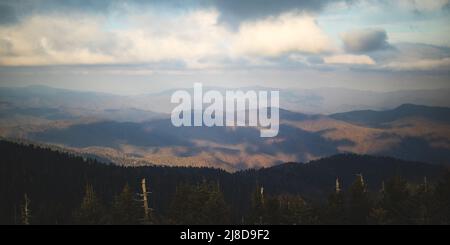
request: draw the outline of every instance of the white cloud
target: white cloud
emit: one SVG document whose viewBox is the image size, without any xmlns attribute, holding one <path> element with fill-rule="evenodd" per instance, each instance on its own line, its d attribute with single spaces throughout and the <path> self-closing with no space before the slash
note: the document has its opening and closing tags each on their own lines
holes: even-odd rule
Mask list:
<svg viewBox="0 0 450 245">
<path fill-rule="evenodd" d="M 219 13 L 214 10 L 198 10 L 175 15 L 166 16 L 150 11 L 143 13 L 130 12 L 126 16 L 126 28 L 111 28 L 108 17 L 74 14 L 66 16 L 60 15 L 33 15 L 14 26 L 0 26 L 0 65 L 43 65 L 66 64 L 101 64 L 163 62 L 179 62 L 191 68 L 220 67 L 224 60 L 244 60 L 250 64 L 265 64 L 264 57 L 273 57 L 293 52 L 318 54 L 335 50 L 331 40 L 320 28 L 312 17 L 294 14 L 287 14 L 262 20 L 242 23 L 238 31 L 233 32 L 219 23 Z"/>
<path fill-rule="evenodd" d="M 376 63 L 372 58 L 366 55 L 359 55 L 343 54 L 339 54 L 341 55 L 336 55 L 328 56 L 323 59 L 326 64 L 347 64 L 366 65 L 375 65 Z"/>
<path fill-rule="evenodd" d="M 278 56 L 290 52 L 296 52 L 316 54 L 333 51 L 334 49 L 331 39 L 322 31 L 313 18 L 309 16 L 290 14 L 284 14 L 278 17 L 271 17 L 263 20 L 251 22 L 245 22 L 240 26 L 239 31 L 234 41 L 234 50 L 237 55 Z"/>
<path fill-rule="evenodd" d="M 154 62 L 182 62 L 192 68 L 201 68 L 211 66 L 220 66 L 220 61 L 229 58 L 242 59 L 241 55 L 248 55 L 249 62 L 255 63 L 257 58 L 251 56 L 275 56 L 292 51 L 315 53 L 330 50 L 330 42 L 311 17 L 296 16 L 291 14 L 256 22 L 244 23 L 238 32 L 233 32 L 218 23 L 219 13 L 213 10 L 200 10 L 173 16 L 161 16 L 156 13 L 148 12 L 144 14 L 129 14 L 126 28 L 104 28 L 108 23 L 108 18 L 89 15 L 74 15 L 64 16 L 60 15 L 32 16 L 13 26 L 0 26 L 0 65 L 41 65 L 64 64 L 96 64 Z"/>
<path fill-rule="evenodd" d="M 0 26 L 0 66 L 80 64 L 125 64 L 148 63 L 148 67 L 156 69 L 163 66 L 176 69 L 183 65 L 191 69 L 220 68 L 228 65 L 247 66 L 259 66 L 284 65 L 282 59 L 271 59 L 287 55 L 291 61 L 307 63 L 312 66 L 336 65 L 369 65 L 376 69 L 405 70 L 441 70 L 450 68 L 448 50 L 427 45 L 404 45 L 395 44 L 395 49 L 385 50 L 386 54 L 356 55 L 338 51 L 330 37 L 322 30 L 313 17 L 295 13 L 288 13 L 260 20 L 243 22 L 237 30 L 233 31 L 222 25 L 219 20 L 219 13 L 211 8 L 180 13 L 176 15 L 163 15 L 153 11 L 129 12 L 124 16 L 124 26 L 114 27 L 107 16 L 75 14 L 61 15 L 33 15 L 13 25 Z M 385 32 L 381 30 L 369 29 L 352 34 L 350 39 L 358 44 L 362 42 L 367 45 L 356 50 L 371 50 L 387 44 Z M 318 62 L 310 62 L 312 56 Z"/>
<path fill-rule="evenodd" d="M 108 19 L 96 16 L 73 15 L 69 16 L 33 16 L 14 26 L 0 27 L 0 65 L 41 65 L 64 64 L 97 64 L 181 61 L 188 65 L 201 64 L 201 59 L 222 55 L 224 51 L 223 44 L 229 35 L 225 28 L 217 25 L 218 14 L 213 11 L 196 11 L 171 18 L 163 18 L 157 15 L 137 16 L 130 17 L 130 26 L 124 29 L 109 29 L 105 28 Z"/>
<path fill-rule="evenodd" d="M 140 62 L 154 62 L 171 60 L 174 61 L 183 61 L 190 67 L 201 67 L 208 66 L 201 60 L 208 60 L 210 63 L 224 55 L 229 42 L 230 34 L 225 27 L 218 25 L 217 20 L 219 14 L 215 11 L 197 11 L 169 18 L 161 18 L 158 16 L 150 15 L 136 16 L 132 17 L 132 26 L 126 30 L 117 33 L 129 44 L 126 53 L 129 60 Z"/>
<path fill-rule="evenodd" d="M 112 55 L 115 37 L 110 33 L 104 33 L 98 23 L 102 21 L 102 18 L 80 16 L 77 18 L 56 18 L 48 16 L 32 16 L 24 22 L 22 22 L 15 26 L 8 26 L 0 28 L 0 42 L 7 44 L 0 52 L 0 64 L 5 65 L 35 65 L 58 64 L 75 63 L 84 64 L 109 63 L 113 61 Z"/>
</svg>

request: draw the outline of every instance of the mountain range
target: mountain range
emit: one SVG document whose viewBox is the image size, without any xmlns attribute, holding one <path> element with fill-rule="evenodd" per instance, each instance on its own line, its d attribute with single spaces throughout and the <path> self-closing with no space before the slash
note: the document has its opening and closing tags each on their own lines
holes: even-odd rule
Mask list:
<svg viewBox="0 0 450 245">
<path fill-rule="evenodd" d="M 150 95 L 122 96 L 90 92 L 83 92 L 57 89 L 41 86 L 34 86 L 22 88 L 0 88 L 0 135 L 5 138 L 20 139 L 57 146 L 82 155 L 91 155 L 112 163 L 129 166 L 145 165 L 198 166 L 213 167 L 233 171 L 250 168 L 268 167 L 287 162 L 304 162 L 341 153 L 353 153 L 395 157 L 408 160 L 440 164 L 450 164 L 450 108 L 443 106 L 430 106 L 407 103 L 411 99 L 420 97 L 422 102 L 430 104 L 444 100 L 443 96 L 429 91 L 406 91 L 381 93 L 336 89 L 335 94 L 323 92 L 328 89 L 318 90 L 312 95 L 306 92 L 290 91 L 285 94 L 281 93 L 281 99 L 293 102 L 284 106 L 281 102 L 279 136 L 272 138 L 259 138 L 259 129 L 250 127 L 185 127 L 177 128 L 172 125 L 164 105 L 170 101 L 170 90 Z M 317 103 L 313 101 L 334 101 L 338 94 L 350 95 L 362 99 L 346 106 L 346 100 L 340 100 L 341 104 L 335 103 L 334 107 L 326 106 L 314 113 L 301 113 L 301 108 L 309 103 L 312 107 L 323 106 L 329 103 Z M 342 108 L 365 108 L 348 112 L 336 111 L 337 107 Z M 404 103 L 389 109 L 384 107 L 396 100 Z M 377 104 L 373 101 L 366 106 L 372 95 L 379 98 Z M 318 113 L 325 111 L 334 111 L 337 113 L 327 114 Z M 294 105 L 298 105 L 296 110 L 287 110 Z M 321 90 L 321 99 L 315 100 Z M 145 108 L 144 101 L 149 102 Z"/>
<path fill-rule="evenodd" d="M 265 87 L 243 87 L 238 90 L 247 91 L 251 90 L 258 91 L 263 90 L 267 91 L 272 90 L 280 91 L 280 107 L 292 111 L 313 114 L 330 114 L 358 110 L 385 110 L 394 108 L 402 104 L 417 104 L 421 105 L 450 107 L 448 96 L 450 89 L 418 90 L 404 90 L 385 92 L 368 91 L 342 88 L 328 88 L 306 89 L 289 88 L 285 89 Z M 174 106 L 170 101 L 170 97 L 177 89 L 161 91 L 145 91 L 141 94 L 135 95 L 118 95 L 99 92 L 81 91 L 49 87 L 42 85 L 33 85 L 24 87 L 0 87 L 0 103 L 11 103 L 19 107 L 52 108 L 74 108 L 90 110 L 121 109 L 133 109 L 169 114 Z M 217 87 L 204 87 L 204 90 L 216 90 L 222 93 L 231 88 Z M 193 88 L 181 88 L 189 92 L 193 92 Z"/>
</svg>

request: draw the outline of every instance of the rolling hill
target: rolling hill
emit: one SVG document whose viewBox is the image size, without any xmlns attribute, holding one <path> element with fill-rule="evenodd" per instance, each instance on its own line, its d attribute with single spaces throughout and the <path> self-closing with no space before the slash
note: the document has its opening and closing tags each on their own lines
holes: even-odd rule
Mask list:
<svg viewBox="0 0 450 245">
<path fill-rule="evenodd" d="M 333 114 L 329 117 L 339 120 L 359 125 L 373 127 L 382 127 L 384 124 L 393 122 L 401 119 L 410 118 L 421 118 L 433 121 L 441 122 L 446 124 L 450 124 L 450 108 L 444 107 L 433 107 L 420 105 L 408 104 L 404 104 L 396 108 L 389 110 L 380 111 L 368 110 L 363 110 L 339 113 Z"/>
<path fill-rule="evenodd" d="M 123 156 L 130 157 L 139 161 L 162 165 L 219 167 L 231 171 L 248 168 L 269 167 L 283 162 L 296 161 L 308 161 L 340 153 L 351 153 L 398 157 L 402 159 L 446 164 L 450 164 L 450 127 L 441 111 L 447 109 L 415 106 L 415 112 L 406 114 L 392 113 L 397 116 L 388 120 L 374 116 L 373 122 L 386 121 L 381 128 L 353 123 L 322 115 L 311 115 L 281 110 L 280 115 L 281 122 L 279 136 L 272 138 L 259 138 L 259 129 L 250 127 L 174 127 L 168 119 L 155 120 L 144 122 L 126 122 L 106 121 L 76 124 L 65 127 L 53 128 L 28 133 L 27 138 L 36 141 L 57 144 L 104 157 L 111 154 L 116 158 Z M 397 111 L 410 106 L 406 105 L 393 110 Z M 375 115 L 385 115 L 381 112 Z"/>
<path fill-rule="evenodd" d="M 439 102 L 443 97 L 431 91 L 403 91 L 384 93 L 366 92 L 341 89 L 291 90 L 281 91 L 282 95 L 280 114 L 280 134 L 273 138 L 259 138 L 259 129 L 250 127 L 185 127 L 179 128 L 173 127 L 168 115 L 154 111 L 166 111 L 171 91 L 131 96 L 125 96 L 58 89 L 42 86 L 31 86 L 23 88 L 0 88 L 0 136 L 13 139 L 24 139 L 42 143 L 54 144 L 82 154 L 97 156 L 120 165 L 144 165 L 199 166 L 216 167 L 231 171 L 252 168 L 268 167 L 290 161 L 308 161 L 341 153 L 350 153 L 397 157 L 402 159 L 432 163 L 450 164 L 450 108 L 444 107 L 405 104 L 386 110 L 381 110 L 395 101 L 409 101 L 414 98 L 427 104 L 444 104 Z M 316 113 L 323 111 L 332 111 L 336 112 L 337 108 L 369 108 L 378 110 L 360 110 L 326 115 Z M 313 108 L 317 107 L 317 112 L 312 114 L 299 113 Z M 346 104 L 349 98 L 357 99 L 359 104 Z M 252 89 L 264 89 L 259 87 Z"/>
</svg>

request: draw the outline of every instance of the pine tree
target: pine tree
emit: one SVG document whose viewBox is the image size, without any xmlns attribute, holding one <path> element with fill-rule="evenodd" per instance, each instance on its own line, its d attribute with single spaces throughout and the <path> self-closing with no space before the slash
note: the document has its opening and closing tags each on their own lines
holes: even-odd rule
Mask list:
<svg viewBox="0 0 450 245">
<path fill-rule="evenodd" d="M 220 191 L 218 187 L 209 187 L 210 189 L 208 193 L 208 199 L 204 205 L 204 209 L 207 219 L 207 224 L 230 224 L 230 209 L 226 203 L 224 199 L 223 193 Z"/>
<path fill-rule="evenodd" d="M 107 221 L 104 207 L 103 206 L 94 191 L 92 185 L 87 184 L 85 190 L 85 194 L 82 201 L 80 208 L 75 212 L 74 217 L 75 223 L 80 224 L 85 224 L 89 225 L 98 224 L 103 224 Z"/>
<path fill-rule="evenodd" d="M 374 193 L 378 201 L 371 209 L 369 213 L 369 224 L 371 224 L 384 225 L 389 223 L 389 220 L 387 216 L 387 211 L 383 208 L 382 203 L 382 201 L 385 197 L 385 184 L 384 179 L 381 184 L 381 187 L 378 193 Z"/>
<path fill-rule="evenodd" d="M 112 223 L 115 224 L 128 225 L 139 224 L 141 217 L 141 210 L 139 202 L 134 199 L 134 194 L 128 184 L 126 184 L 123 189 L 121 193 L 115 197 L 112 206 L 111 210 L 112 216 Z"/>
<path fill-rule="evenodd" d="M 263 224 L 264 222 L 264 216 L 265 212 L 264 207 L 264 188 L 257 185 L 254 192 L 253 193 L 252 199 L 250 213 L 247 219 L 247 222 L 251 224 Z"/>
<path fill-rule="evenodd" d="M 266 199 L 264 203 L 264 214 L 263 218 L 265 223 L 270 224 L 280 224 L 281 220 L 280 200 L 278 198 L 274 197 L 267 197 L 269 198 L 264 198 Z"/>
<path fill-rule="evenodd" d="M 433 223 L 438 224 L 443 224 L 450 225 L 450 171 L 447 171 L 443 177 L 437 184 L 434 191 L 433 199 L 437 206 L 433 209 L 434 211 L 432 217 Z"/>
<path fill-rule="evenodd" d="M 362 175 L 359 174 L 349 190 L 349 199 L 348 214 L 347 216 L 351 224 L 367 224 L 370 208 L 370 202 L 369 197 L 367 192 L 367 188 Z"/>
<path fill-rule="evenodd" d="M 407 187 L 407 183 L 404 179 L 399 176 L 395 176 L 386 182 L 385 187 L 383 198 L 381 202 L 381 206 L 386 212 L 389 219 L 387 222 L 394 224 L 409 224 L 413 223 L 413 216 L 414 209 L 410 193 Z"/>
<path fill-rule="evenodd" d="M 309 223 L 308 210 L 309 208 L 304 200 L 301 196 L 293 195 L 283 195 L 278 197 L 280 205 L 280 224 L 286 224 L 291 225 L 296 224 L 296 225 Z"/>
<path fill-rule="evenodd" d="M 419 185 L 415 188 L 415 191 L 411 197 L 413 205 L 413 210 L 415 216 L 413 220 L 414 224 L 421 224 L 423 225 L 432 223 L 432 219 L 433 209 L 435 206 L 435 202 L 433 194 L 432 187 L 429 185 L 426 177 L 424 177 L 423 183 Z"/>
<path fill-rule="evenodd" d="M 344 194 L 341 190 L 340 192 L 335 192 L 333 193 L 329 196 L 325 214 L 325 216 L 323 219 L 325 223 L 330 224 L 344 224 L 346 223 L 345 216 L 345 205 Z"/>
<path fill-rule="evenodd" d="M 176 224 L 226 224 L 230 222 L 230 213 L 229 208 L 225 201 L 222 193 L 215 185 L 204 182 L 204 183 L 197 185 L 182 185 L 178 186 L 175 196 L 172 202 L 169 214 L 170 222 Z"/>
<path fill-rule="evenodd" d="M 335 188 L 334 192 L 329 195 L 327 205 L 325 209 L 324 216 L 325 217 L 322 217 L 323 222 L 329 224 L 344 224 L 345 222 L 345 205 L 344 194 L 342 190 L 341 185 L 338 178 L 336 178 L 335 187 Z"/>
</svg>

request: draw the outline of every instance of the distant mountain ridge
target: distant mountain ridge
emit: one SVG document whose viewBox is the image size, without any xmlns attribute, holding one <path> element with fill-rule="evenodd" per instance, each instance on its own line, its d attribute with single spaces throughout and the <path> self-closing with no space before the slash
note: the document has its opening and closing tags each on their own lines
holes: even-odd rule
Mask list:
<svg viewBox="0 0 450 245">
<path fill-rule="evenodd" d="M 450 89 L 422 90 L 404 90 L 388 92 L 379 92 L 347 89 L 343 88 L 331 88 L 301 89 L 291 88 L 281 89 L 256 86 L 252 87 L 234 88 L 216 87 L 204 87 L 204 91 L 212 89 L 222 92 L 228 89 L 248 91 L 249 90 L 280 90 L 280 106 L 287 110 L 312 114 L 329 114 L 364 109 L 385 110 L 406 103 L 412 103 L 433 106 L 445 106 L 450 107 L 450 101 L 446 95 L 450 94 Z M 34 85 L 25 87 L 0 87 L 0 101 L 11 102 L 19 106 L 40 107 L 75 107 L 89 109 L 113 109 L 134 108 L 142 110 L 148 110 L 161 113 L 169 113 L 174 106 L 170 101 L 170 97 L 176 89 L 171 89 L 159 92 L 149 91 L 144 91 L 139 95 L 120 95 L 97 92 L 83 91 L 55 88 L 42 85 Z M 192 91 L 192 88 L 182 88 L 183 90 Z"/>
<path fill-rule="evenodd" d="M 392 122 L 404 118 L 414 117 L 418 117 L 436 121 L 448 124 L 450 124 L 450 108 L 444 107 L 433 107 L 421 105 L 409 104 L 403 104 L 396 108 L 389 110 L 380 111 L 368 110 L 363 110 L 346 112 L 333 114 L 329 116 L 335 119 L 340 120 L 347 122 L 365 126 L 381 126 L 382 124 Z"/>
<path fill-rule="evenodd" d="M 320 108 L 326 107 L 331 104 L 345 103 L 350 99 L 361 104 L 354 104 L 348 107 L 362 106 L 369 101 L 371 105 L 363 108 L 379 107 L 378 101 L 387 98 L 383 95 L 402 98 L 406 101 L 417 97 L 409 97 L 410 93 L 421 94 L 422 98 L 433 98 L 434 91 L 404 91 L 381 93 L 332 88 L 312 90 L 281 90 L 280 127 L 278 136 L 273 138 L 261 138 L 257 127 L 173 127 L 168 115 L 155 112 L 149 109 L 156 108 L 164 111 L 170 98 L 170 91 L 134 96 L 121 96 L 91 92 L 83 92 L 51 88 L 43 86 L 35 86 L 23 88 L 0 88 L 0 137 L 26 139 L 38 142 L 53 144 L 88 155 L 94 155 L 118 164 L 172 164 L 176 166 L 200 166 L 217 167 L 232 171 L 250 168 L 268 167 L 290 161 L 304 162 L 341 153 L 350 153 L 389 156 L 403 159 L 433 163 L 450 164 L 450 109 L 445 107 L 435 107 L 411 104 L 396 105 L 385 111 L 361 110 L 327 115 L 315 113 L 311 114 L 302 112 L 305 105 Z M 289 110 L 283 107 L 283 99 L 287 104 L 295 110 Z"/>
<path fill-rule="evenodd" d="M 450 131 L 447 114 L 448 108 L 438 108 L 410 105 L 404 105 L 385 113 L 369 111 L 355 112 L 355 118 L 361 118 L 361 114 L 370 114 L 363 123 L 320 115 L 310 115 L 280 109 L 281 123 L 278 136 L 272 139 L 260 139 L 258 129 L 251 127 L 237 127 L 233 129 L 225 127 L 174 127 L 169 119 L 164 119 L 145 122 L 127 122 L 105 121 L 73 125 L 63 128 L 50 128 L 43 131 L 31 132 L 27 136 L 34 141 L 62 144 L 67 146 L 88 149 L 94 147 L 111 148 L 155 164 L 174 163 L 178 165 L 220 167 L 231 171 L 255 167 L 266 167 L 289 161 L 306 161 L 345 152 L 391 156 L 403 159 L 437 163 L 450 164 L 450 151 L 446 146 L 450 141 Z M 437 122 L 432 126 L 426 122 L 416 121 L 418 117 Z M 98 153 L 102 154 L 101 148 L 96 148 Z M 387 122 L 395 124 L 386 126 Z"/>
</svg>

